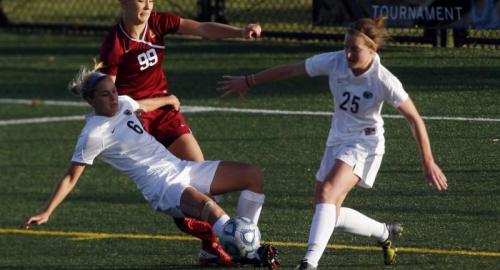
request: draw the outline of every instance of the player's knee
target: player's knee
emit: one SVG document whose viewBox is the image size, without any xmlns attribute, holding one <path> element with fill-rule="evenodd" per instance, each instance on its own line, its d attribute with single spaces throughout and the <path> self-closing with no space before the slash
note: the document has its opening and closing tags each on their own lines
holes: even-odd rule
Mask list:
<svg viewBox="0 0 500 270">
<path fill-rule="evenodd" d="M 319 191 L 318 194 L 318 198 L 317 202 L 320 203 L 327 203 L 336 205 L 337 207 L 341 207 L 341 205 L 345 197 L 345 194 L 340 193 L 335 190 L 333 185 L 329 185 L 328 183 L 325 183 Z"/>
<path fill-rule="evenodd" d="M 245 173 L 246 177 L 245 178 L 247 182 L 247 189 L 248 189 L 255 192 L 262 193 L 264 184 L 263 175 L 261 169 L 253 165 L 247 164 L 245 167 Z"/>
</svg>

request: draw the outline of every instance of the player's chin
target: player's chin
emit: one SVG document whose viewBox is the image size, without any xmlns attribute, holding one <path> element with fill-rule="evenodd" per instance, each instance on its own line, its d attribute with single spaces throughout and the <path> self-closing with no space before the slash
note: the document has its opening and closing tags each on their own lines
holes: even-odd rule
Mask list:
<svg viewBox="0 0 500 270">
<path fill-rule="evenodd" d="M 348 63 L 348 67 L 353 70 L 356 69 L 357 69 L 361 68 L 359 64 L 357 62 L 349 61 Z"/>
<path fill-rule="evenodd" d="M 111 104 L 107 111 L 108 111 L 109 116 L 110 115 L 114 115 L 119 111 L 119 107 L 118 104 Z"/>
<path fill-rule="evenodd" d="M 149 19 L 151 13 L 149 12 L 141 12 L 138 17 L 139 20 L 144 23 L 145 22 Z"/>
</svg>

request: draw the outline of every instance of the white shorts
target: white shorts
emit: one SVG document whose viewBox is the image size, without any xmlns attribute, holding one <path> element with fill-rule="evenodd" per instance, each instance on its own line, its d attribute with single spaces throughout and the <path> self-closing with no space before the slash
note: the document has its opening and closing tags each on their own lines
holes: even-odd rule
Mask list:
<svg viewBox="0 0 500 270">
<path fill-rule="evenodd" d="M 370 188 L 372 187 L 381 164 L 383 156 L 383 151 L 380 151 L 381 147 L 383 149 L 383 145 L 381 146 L 384 142 L 361 142 L 349 144 L 340 144 L 326 147 L 323 158 L 321 162 L 320 167 L 316 174 L 316 180 L 322 183 L 330 172 L 337 159 L 343 161 L 353 168 L 353 173 L 360 178 L 358 185 L 365 188 Z"/>
<path fill-rule="evenodd" d="M 201 162 L 185 161 L 181 161 L 181 171 L 174 177 L 166 180 L 167 185 L 165 190 L 158 203 L 154 207 L 159 211 L 175 217 L 183 217 L 184 215 L 180 208 L 180 202 L 182 194 L 187 187 L 192 187 L 202 193 L 209 195 L 210 193 L 210 188 L 220 161 L 205 161 Z"/>
</svg>

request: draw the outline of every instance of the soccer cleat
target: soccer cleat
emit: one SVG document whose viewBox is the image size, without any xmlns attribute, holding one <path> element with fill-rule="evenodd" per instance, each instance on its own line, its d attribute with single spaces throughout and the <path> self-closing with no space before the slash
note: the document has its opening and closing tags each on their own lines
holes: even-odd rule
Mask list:
<svg viewBox="0 0 500 270">
<path fill-rule="evenodd" d="M 203 249 L 201 249 L 198 256 L 200 266 L 201 265 L 216 265 L 218 260 L 219 256 L 216 255 L 208 252 Z"/>
<path fill-rule="evenodd" d="M 386 225 L 389 235 L 388 239 L 384 241 L 378 243 L 381 245 L 384 257 L 384 263 L 387 265 L 391 265 L 395 263 L 396 259 L 397 248 L 395 246 L 396 239 L 402 236 L 403 232 L 403 228 L 402 224 L 398 223 L 391 223 L 387 225 Z"/>
<path fill-rule="evenodd" d="M 317 268 L 308 263 L 307 260 L 302 260 L 299 265 L 296 266 L 295 270 L 316 270 Z"/>
<path fill-rule="evenodd" d="M 235 266 L 232 259 L 217 242 L 215 234 L 213 233 L 211 225 L 207 222 L 193 218 L 186 218 L 174 218 L 175 223 L 181 231 L 198 238 L 202 241 L 202 248 L 199 253 L 199 263 L 203 265 Z"/>
<path fill-rule="evenodd" d="M 175 223 L 180 230 L 188 234 L 196 237 L 202 240 L 202 243 L 210 247 L 212 242 L 216 242 L 216 237 L 212 230 L 212 226 L 208 222 L 193 218 L 189 218 L 185 217 L 183 218 L 174 218 Z"/>
<path fill-rule="evenodd" d="M 257 268 L 264 267 L 270 270 L 276 269 L 281 266 L 277 256 L 278 253 L 277 248 L 268 244 L 260 246 L 257 252 L 257 256 L 253 258 L 237 258 L 237 266 L 252 265 Z"/>
<path fill-rule="evenodd" d="M 258 262 L 254 264 L 254 266 L 259 267 L 266 267 L 270 270 L 277 269 L 280 265 L 280 263 L 278 259 L 278 252 L 277 248 L 269 244 L 264 245 L 260 246 L 257 252 L 259 258 Z"/>
<path fill-rule="evenodd" d="M 221 245 L 216 242 L 215 242 L 213 243 L 212 244 L 212 248 L 208 250 L 207 251 L 205 246 L 204 249 L 200 250 L 199 257 L 199 263 L 202 265 L 213 265 L 230 267 L 234 267 L 236 265 L 233 261 L 231 256 L 225 252 Z"/>
</svg>

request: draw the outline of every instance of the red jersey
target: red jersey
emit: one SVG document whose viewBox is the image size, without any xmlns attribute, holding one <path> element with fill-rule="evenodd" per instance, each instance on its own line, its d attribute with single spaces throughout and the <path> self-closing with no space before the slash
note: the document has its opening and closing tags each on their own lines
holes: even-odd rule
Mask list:
<svg viewBox="0 0 500 270">
<path fill-rule="evenodd" d="M 178 31 L 180 23 L 180 17 L 171 13 L 162 13 L 152 12 L 143 32 L 138 40 L 133 38 L 127 33 L 122 23 L 115 25 L 106 37 L 102 45 L 100 59 L 105 66 L 100 71 L 108 75 L 116 76 L 115 84 L 120 95 L 127 95 L 136 100 L 153 97 L 169 95 L 167 80 L 162 68 L 162 64 L 165 51 L 164 36 L 169 33 L 174 33 Z M 177 111 L 173 111 L 171 106 L 165 106 L 155 110 L 141 115 L 142 124 L 146 130 L 167 147 L 179 137 L 191 132 L 182 114 Z"/>
<path fill-rule="evenodd" d="M 143 32 L 139 39 L 132 38 L 127 32 L 122 23 L 115 25 L 106 37 L 101 47 L 100 58 L 104 65 L 100 72 L 117 77 L 115 84 L 120 95 L 127 95 L 136 100 L 169 94 L 167 80 L 162 68 L 162 64 L 164 56 L 165 50 L 164 38 L 165 34 L 177 32 L 180 24 L 180 17 L 171 13 L 164 13 L 152 12 Z"/>
</svg>

